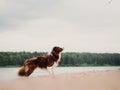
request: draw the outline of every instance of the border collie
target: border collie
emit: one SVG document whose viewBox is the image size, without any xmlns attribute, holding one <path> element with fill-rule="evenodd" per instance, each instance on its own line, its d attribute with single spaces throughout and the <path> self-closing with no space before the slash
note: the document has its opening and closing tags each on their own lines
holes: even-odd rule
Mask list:
<svg viewBox="0 0 120 90">
<path fill-rule="evenodd" d="M 25 60 L 24 64 L 20 69 L 18 72 L 19 77 L 20 76 L 24 76 L 29 77 L 27 76 L 31 75 L 32 72 L 38 67 L 42 69 L 45 69 L 49 71 L 49 73 L 53 72 L 51 73 L 54 74 L 53 69 L 56 65 L 57 66 L 60 61 L 61 55 L 61 53 L 63 50 L 64 49 L 57 46 L 56 46 L 54 47 L 53 48 L 50 54 L 40 55 L 42 56 L 35 57 Z"/>
</svg>

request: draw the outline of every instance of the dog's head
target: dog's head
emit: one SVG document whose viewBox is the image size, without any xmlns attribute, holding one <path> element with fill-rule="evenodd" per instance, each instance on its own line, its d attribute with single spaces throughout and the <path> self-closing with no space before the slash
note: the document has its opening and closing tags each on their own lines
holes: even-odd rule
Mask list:
<svg viewBox="0 0 120 90">
<path fill-rule="evenodd" d="M 54 49 L 52 51 L 56 52 L 58 54 L 63 51 L 63 48 L 56 46 L 52 48 Z"/>
</svg>

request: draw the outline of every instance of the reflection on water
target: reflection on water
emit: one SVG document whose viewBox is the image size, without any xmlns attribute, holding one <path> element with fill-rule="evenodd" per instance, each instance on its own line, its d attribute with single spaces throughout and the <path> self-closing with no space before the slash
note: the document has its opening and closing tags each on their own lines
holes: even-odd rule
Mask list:
<svg viewBox="0 0 120 90">
<path fill-rule="evenodd" d="M 98 71 L 103 70 L 116 70 L 120 68 L 120 67 L 56 67 L 55 70 L 55 74 L 70 73 L 75 73 L 84 72 L 98 70 Z M 20 78 L 21 77 L 17 76 L 17 71 L 20 69 L 18 68 L 0 68 L 0 80 L 7 80 Z M 30 77 L 33 77 L 43 75 L 49 75 L 49 74 L 46 70 L 42 70 L 38 68 L 39 69 L 37 69 L 32 73 Z"/>
</svg>

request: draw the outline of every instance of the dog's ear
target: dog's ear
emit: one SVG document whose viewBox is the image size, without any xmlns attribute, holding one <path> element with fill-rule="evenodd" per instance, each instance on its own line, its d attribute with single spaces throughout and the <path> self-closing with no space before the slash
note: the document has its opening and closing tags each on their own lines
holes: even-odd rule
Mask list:
<svg viewBox="0 0 120 90">
<path fill-rule="evenodd" d="M 40 55 L 39 57 L 38 55 L 37 59 L 41 59 Z"/>
<path fill-rule="evenodd" d="M 57 47 L 53 47 L 53 51 L 56 51 Z"/>
</svg>

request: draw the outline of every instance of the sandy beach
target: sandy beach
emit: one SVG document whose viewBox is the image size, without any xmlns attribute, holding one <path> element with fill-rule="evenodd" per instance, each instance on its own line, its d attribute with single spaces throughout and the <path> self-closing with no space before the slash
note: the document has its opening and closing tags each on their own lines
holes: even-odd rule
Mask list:
<svg viewBox="0 0 120 90">
<path fill-rule="evenodd" d="M 96 71 L 86 72 L 71 74 L 65 74 L 55 75 L 55 77 L 46 75 L 47 76 L 41 76 L 25 78 L 26 77 L 13 80 L 5 81 L 0 82 L 0 90 L 120 90 L 120 70 L 109 70 L 105 71 Z"/>
</svg>

